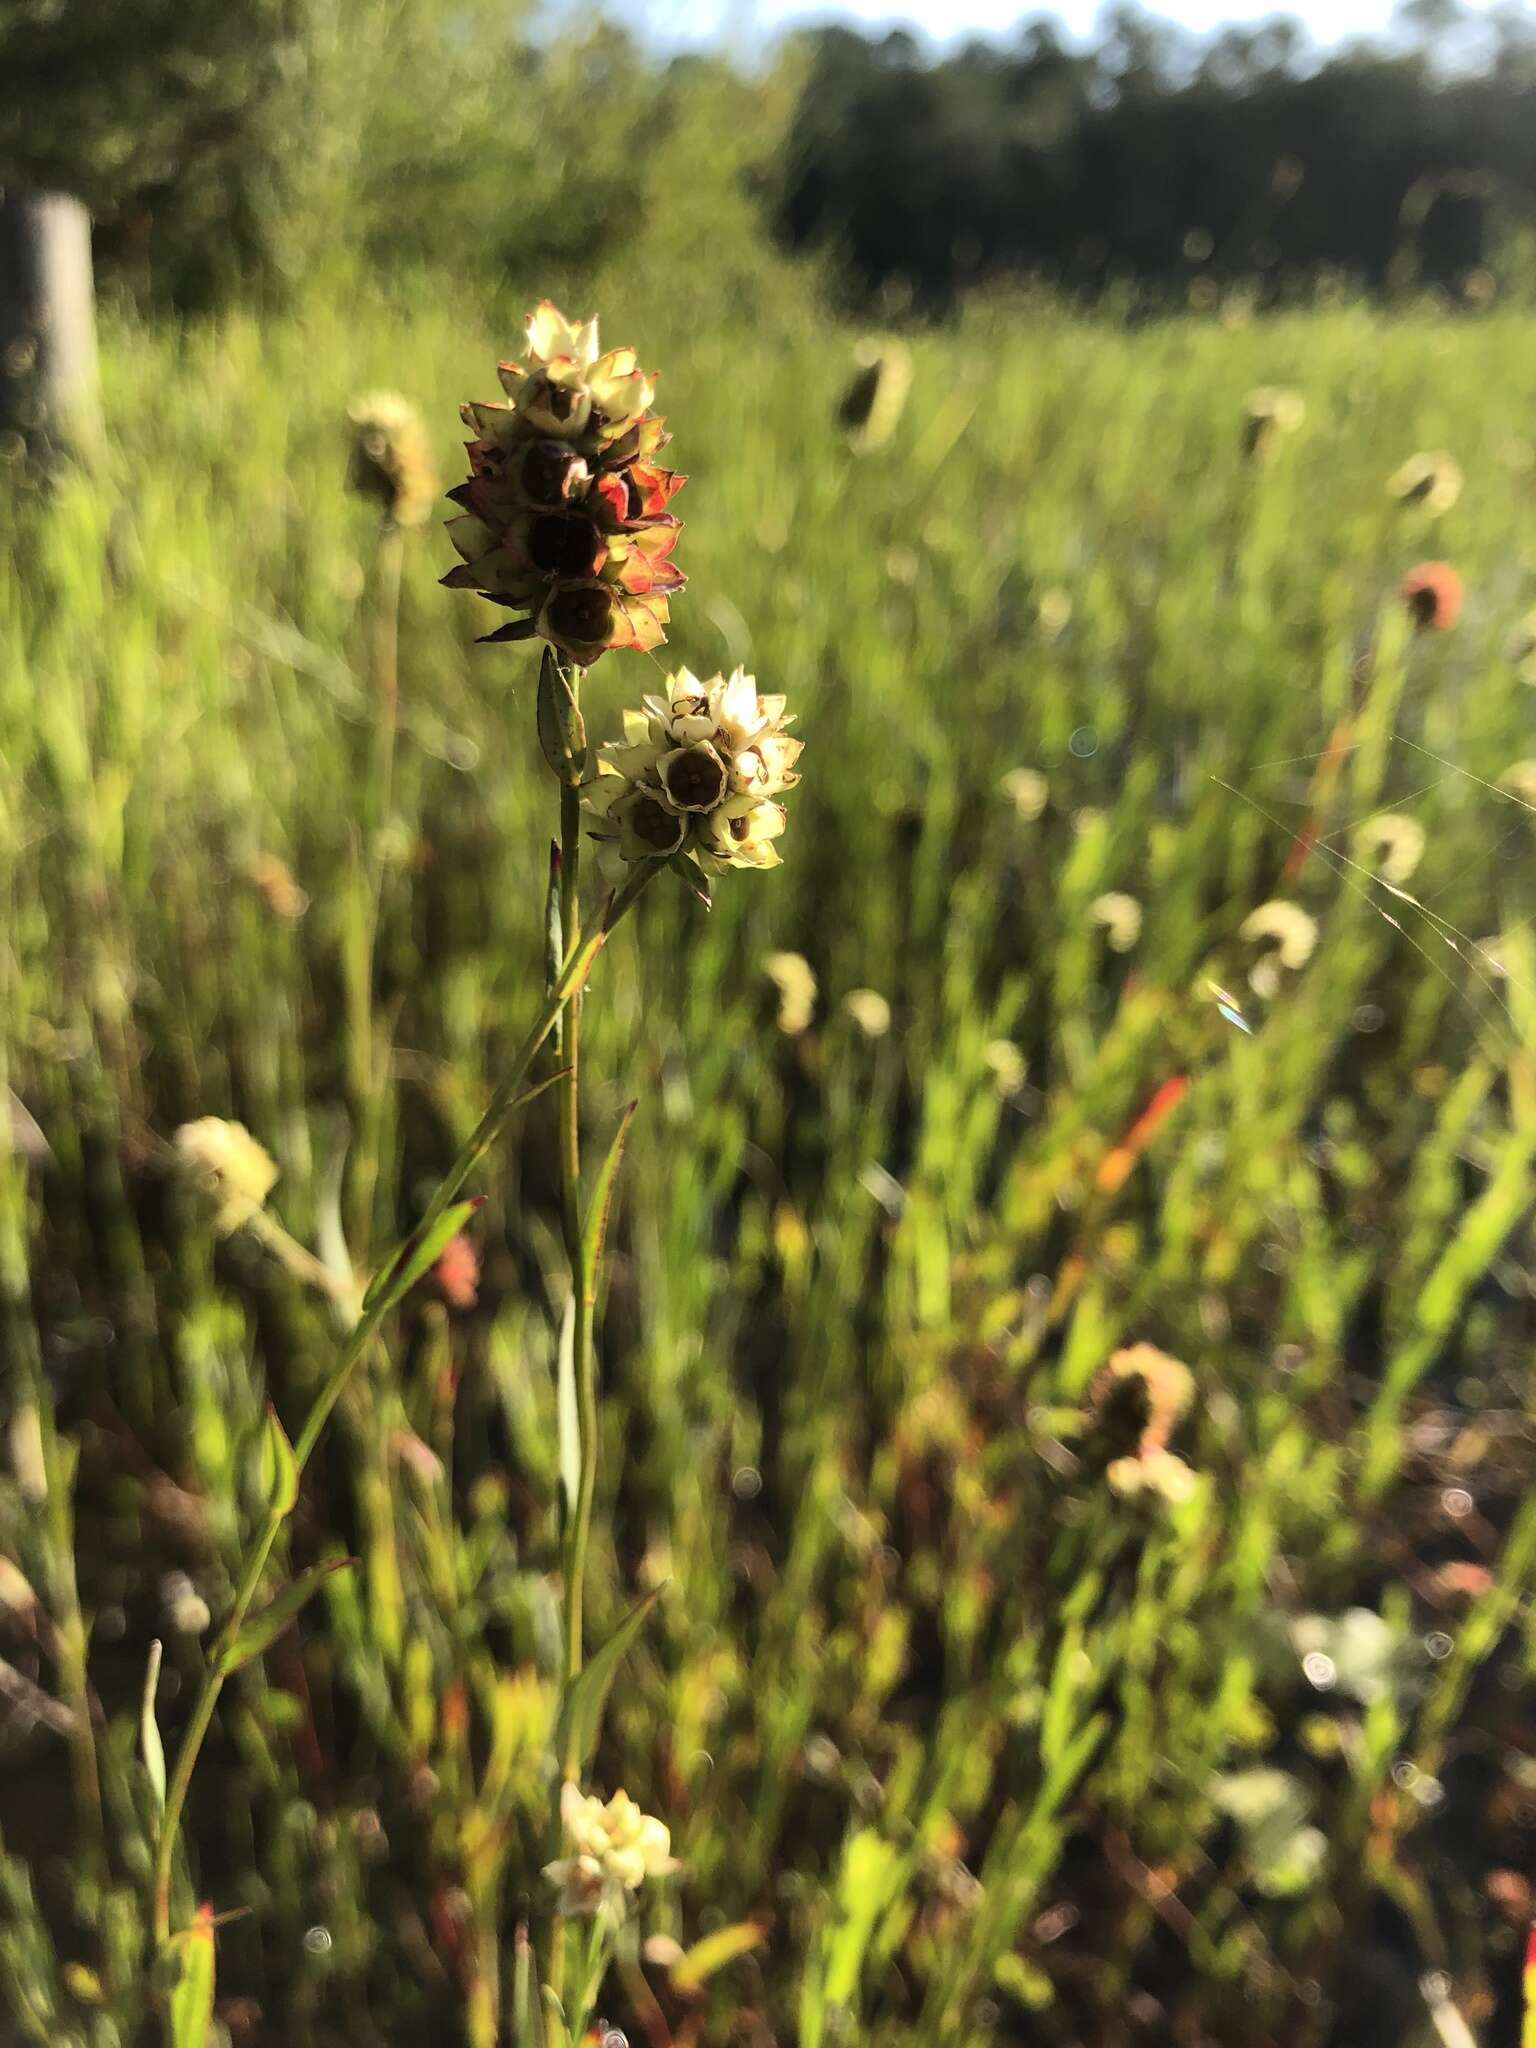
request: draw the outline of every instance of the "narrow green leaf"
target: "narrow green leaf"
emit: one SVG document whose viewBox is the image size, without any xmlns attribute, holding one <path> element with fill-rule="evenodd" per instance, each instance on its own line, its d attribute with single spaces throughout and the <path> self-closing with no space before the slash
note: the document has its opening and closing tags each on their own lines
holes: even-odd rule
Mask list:
<svg viewBox="0 0 1536 2048">
<path fill-rule="evenodd" d="M 702 1989 L 709 1979 L 732 1962 L 762 1946 L 766 1939 L 766 1930 L 759 1924 L 749 1920 L 717 1930 L 699 1940 L 674 1962 L 669 1973 L 672 1988 L 682 1996 L 690 1996 Z"/>
<path fill-rule="evenodd" d="M 537 1987 L 532 1944 L 526 1924 L 520 1924 L 516 1930 L 514 1946 L 513 2007 L 513 2035 L 515 2048 L 544 2048 L 543 2015 Z"/>
<path fill-rule="evenodd" d="M 176 1974 L 169 1998 L 169 2027 L 171 2048 L 207 2048 L 211 2033 L 215 1991 L 215 1935 L 210 1910 L 201 1908 L 192 1926 L 173 1937 L 169 1945 Z"/>
<path fill-rule="evenodd" d="M 406 1239 L 371 1282 L 363 1301 L 364 1312 L 393 1307 L 431 1267 L 441 1252 L 481 1205 L 481 1198 L 474 1197 L 451 1204 L 424 1233 L 419 1231 Z"/>
<path fill-rule="evenodd" d="M 286 1518 L 296 1504 L 299 1492 L 299 1471 L 293 1450 L 274 1407 L 268 1404 L 261 1446 L 262 1473 L 262 1490 L 272 1515 L 277 1521 Z"/>
<path fill-rule="evenodd" d="M 596 1300 L 599 1274 L 606 1237 L 614 1187 L 630 1127 L 638 1105 L 632 1101 L 623 1109 L 618 1126 L 596 1177 L 583 1231 L 581 1261 L 585 1300 L 590 1307 Z"/>
<path fill-rule="evenodd" d="M 157 1814 L 163 1812 L 166 1793 L 166 1768 L 164 1750 L 157 1723 L 155 1709 L 163 1646 L 158 1638 L 150 1643 L 142 1698 L 140 1731 L 142 1756 L 155 1798 Z"/>
<path fill-rule="evenodd" d="M 566 1526 L 570 1525 L 575 1512 L 580 1479 L 581 1461 L 580 1427 L 574 1350 L 575 1294 L 567 1298 L 559 1335 L 557 1361 L 557 1449 L 563 1513 Z"/>
<path fill-rule="evenodd" d="M 249 1617 L 221 1657 L 222 1668 L 226 1675 L 239 1669 L 262 1652 L 296 1619 L 303 1608 L 329 1577 L 358 1563 L 354 1556 L 329 1560 L 306 1571 L 276 1595 L 272 1601 L 256 1615 Z"/>
<path fill-rule="evenodd" d="M 664 1589 L 658 1586 L 631 1609 L 605 1644 L 595 1653 L 566 1691 L 560 1710 L 556 1741 L 557 1755 L 568 1765 L 584 1766 L 595 1750 L 600 1731 L 603 1708 L 616 1671 Z"/>
<path fill-rule="evenodd" d="M 541 663 L 537 700 L 537 727 L 541 748 L 552 771 L 566 787 L 576 787 L 587 777 L 588 748 L 585 724 L 570 683 L 554 650 L 546 645 Z"/>
<path fill-rule="evenodd" d="M 552 1988 L 546 1985 L 541 1992 L 545 2018 L 548 2048 L 569 2048 L 570 2032 L 562 2003 Z"/>
</svg>

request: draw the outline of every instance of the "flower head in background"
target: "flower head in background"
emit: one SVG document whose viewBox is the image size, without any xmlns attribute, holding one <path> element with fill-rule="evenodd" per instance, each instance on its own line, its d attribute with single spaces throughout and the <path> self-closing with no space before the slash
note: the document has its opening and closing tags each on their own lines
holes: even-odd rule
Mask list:
<svg viewBox="0 0 1536 2048">
<path fill-rule="evenodd" d="M 890 1004 L 886 997 L 878 991 L 868 988 L 854 988 L 844 996 L 841 1009 L 866 1039 L 877 1039 L 886 1036 L 891 1028 L 892 1016 Z"/>
<path fill-rule="evenodd" d="M 352 441 L 348 482 L 355 491 L 378 502 L 387 518 L 399 527 L 420 528 L 429 520 L 441 486 L 421 419 L 409 401 L 398 393 L 377 390 L 360 396 L 347 408 Z"/>
<path fill-rule="evenodd" d="M 1240 937 L 1260 952 L 1249 972 L 1249 983 L 1256 993 L 1267 998 L 1273 996 L 1280 988 L 1282 971 L 1295 973 L 1305 966 L 1316 947 L 1318 932 L 1316 920 L 1297 904 L 1284 899 L 1274 899 L 1253 910 L 1240 926 Z"/>
<path fill-rule="evenodd" d="M 681 528 L 669 504 L 686 479 L 654 460 L 670 438 L 650 410 L 655 388 L 630 348 L 599 353 L 597 322 L 573 324 L 547 301 L 528 317 L 528 365 L 506 362 L 498 366 L 506 400 L 461 408 L 476 437 L 467 444 L 472 474 L 448 496 L 463 509 L 446 530 L 463 561 L 442 580 L 525 616 L 484 637 L 491 642 L 543 637 L 570 661 L 588 667 L 611 647 L 650 651 L 664 642 L 670 598 L 687 580 L 670 558 Z"/>
<path fill-rule="evenodd" d="M 673 1873 L 679 1866 L 671 1854 L 670 1832 L 660 1820 L 645 1814 L 621 1788 L 605 1803 L 595 1795 L 584 1795 L 569 1781 L 562 1789 L 561 1814 L 568 1854 L 545 1867 L 545 1874 L 559 1889 L 557 1912 L 568 1917 L 589 1916 L 605 1909 L 615 1918 L 622 1913 L 627 1897 L 638 1891 L 644 1880 Z"/>
<path fill-rule="evenodd" d="M 1446 450 L 1416 452 L 1394 472 L 1387 482 L 1388 493 L 1401 504 L 1417 506 L 1434 514 L 1446 513 L 1457 501 L 1463 488 L 1463 473 L 1454 458 Z"/>
<path fill-rule="evenodd" d="M 260 1144 L 243 1125 L 209 1116 L 181 1126 L 175 1134 L 175 1148 L 184 1167 L 218 1205 L 214 1225 L 221 1234 L 230 1234 L 249 1221 L 263 1206 L 279 1176 L 279 1168 Z"/>
<path fill-rule="evenodd" d="M 448 1307 L 461 1311 L 472 1310 L 477 1304 L 480 1273 L 480 1256 L 473 1240 L 461 1232 L 450 1238 L 433 1265 L 432 1276 L 439 1293 Z"/>
<path fill-rule="evenodd" d="M 1049 782 L 1041 772 L 1031 767 L 1022 766 L 1008 770 L 1002 777 L 999 784 L 1000 791 L 1014 806 L 1020 818 L 1029 823 L 1036 822 L 1044 813 L 1050 798 Z"/>
<path fill-rule="evenodd" d="M 801 954 L 791 951 L 777 951 L 767 956 L 763 963 L 764 972 L 776 991 L 778 999 L 777 1028 L 787 1036 L 801 1036 L 814 1020 L 818 983 L 814 970 Z"/>
<path fill-rule="evenodd" d="M 1252 390 L 1243 401 L 1242 453 L 1250 460 L 1260 460 L 1272 453 L 1279 440 L 1297 431 L 1305 419 L 1305 401 L 1299 393 L 1283 387 L 1263 386 Z"/>
<path fill-rule="evenodd" d="M 1450 564 L 1442 561 L 1430 561 L 1419 564 L 1405 575 L 1399 587 L 1399 594 L 1416 628 L 1421 631 L 1447 631 L 1456 624 L 1462 609 L 1464 587 L 1460 575 Z"/>
<path fill-rule="evenodd" d="M 855 453 L 866 453 L 891 440 L 900 421 L 909 393 L 913 375 L 910 350 L 899 339 L 867 337 L 857 344 L 854 352 L 857 368 L 838 404 L 837 419 Z"/>
<path fill-rule="evenodd" d="M 1410 880 L 1422 857 L 1426 842 L 1425 830 L 1419 820 L 1407 814 L 1382 813 L 1363 822 L 1356 830 L 1353 841 L 1353 857 L 1360 866 L 1371 869 L 1388 885 L 1400 886 Z"/>
<path fill-rule="evenodd" d="M 1513 763 L 1503 771 L 1498 779 L 1498 786 L 1508 791 L 1526 808 L 1536 809 L 1536 759 L 1527 758 Z"/>
<path fill-rule="evenodd" d="M 1143 920 L 1143 908 L 1138 900 L 1124 892 L 1110 891 L 1096 898 L 1090 907 L 1090 918 L 1094 924 L 1105 931 L 1108 945 L 1112 951 L 1125 954 L 1134 948 L 1140 936 Z"/>
<path fill-rule="evenodd" d="M 1198 1481 L 1191 1467 L 1166 1447 L 1175 1428 L 1189 1410 L 1195 1391 L 1194 1378 L 1186 1364 L 1144 1341 L 1115 1351 L 1095 1383 L 1093 1404 L 1095 1422 L 1107 1433 L 1130 1426 L 1136 1433 L 1132 1450 L 1111 1460 L 1105 1468 L 1105 1479 L 1114 1491 L 1126 1496 L 1151 1492 L 1174 1504 L 1190 1498 Z"/>
<path fill-rule="evenodd" d="M 754 678 L 740 669 L 702 682 L 684 668 L 666 678 L 666 695 L 645 697 L 642 710 L 625 711 L 625 740 L 602 746 L 599 776 L 586 786 L 586 806 L 604 822 L 596 833 L 627 863 L 684 854 L 708 874 L 730 867 L 770 868 L 781 863 L 775 842 L 785 827 L 785 811 L 776 799 L 799 781 L 795 765 L 804 744 L 789 734 L 783 696 L 760 695 Z"/>
</svg>

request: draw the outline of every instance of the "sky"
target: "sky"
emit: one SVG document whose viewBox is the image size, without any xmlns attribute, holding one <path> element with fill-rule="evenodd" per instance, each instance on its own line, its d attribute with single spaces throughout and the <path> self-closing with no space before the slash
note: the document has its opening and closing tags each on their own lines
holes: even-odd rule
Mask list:
<svg viewBox="0 0 1536 2048">
<path fill-rule="evenodd" d="M 1004 37 L 1022 20 L 1040 12 L 1054 13 L 1074 38 L 1091 34 L 1100 0 L 1058 0 L 1055 5 L 1032 6 L 1022 0 L 831 0 L 686 0 L 646 0 L 641 12 L 654 38 L 669 43 L 755 43 L 777 30 L 802 22 L 840 19 L 866 28 L 909 25 L 939 46 L 976 35 Z M 1154 0 L 1148 10 L 1200 34 L 1232 22 L 1257 22 L 1282 11 L 1301 19 L 1315 42 L 1323 45 L 1385 28 L 1394 10 L 1394 0 L 1277 0 L 1252 5 L 1243 0 Z"/>
</svg>

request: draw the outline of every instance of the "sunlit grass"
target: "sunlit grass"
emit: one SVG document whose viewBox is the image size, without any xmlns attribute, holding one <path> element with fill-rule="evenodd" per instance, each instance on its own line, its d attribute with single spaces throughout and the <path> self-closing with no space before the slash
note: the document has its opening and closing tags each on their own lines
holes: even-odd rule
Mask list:
<svg viewBox="0 0 1536 2048">
<path fill-rule="evenodd" d="M 1496 786 L 1536 745 L 1509 639 L 1532 604 L 1536 370 L 1527 321 L 1334 313 L 1237 328 L 1178 321 L 1130 334 L 1003 302 L 913 343 L 914 387 L 899 433 L 857 458 L 831 426 L 854 340 L 797 299 L 750 323 L 634 283 L 597 296 L 610 333 L 644 335 L 689 485 L 672 654 L 702 674 L 743 662 L 799 708 L 808 769 L 781 875 L 722 889 L 712 914 L 658 888 L 612 945 L 585 1049 L 600 1124 L 638 1092 L 602 1327 L 605 1385 L 596 1621 L 666 1586 L 614 1698 L 597 1778 L 666 1817 L 686 1869 L 650 1922 L 687 1945 L 750 1919 L 764 1930 L 699 1987 L 654 1958 L 610 2015 L 636 2037 L 1064 2043 L 1199 2039 L 1363 2040 L 1361 1949 L 1384 1943 L 1404 2004 L 1382 2041 L 1426 2025 L 1417 1976 L 1437 1969 L 1470 2012 L 1510 2011 L 1515 1933 L 1481 1898 L 1490 1871 L 1523 1863 L 1531 1813 L 1518 1726 L 1529 1705 L 1529 1212 L 1536 1154 L 1529 817 Z M 367 675 L 374 519 L 344 488 L 347 400 L 381 384 L 416 401 L 453 476 L 458 404 L 512 345 L 525 291 L 481 318 L 431 287 L 170 334 L 112 325 L 104 338 L 112 470 L 22 521 L 0 580 L 0 908 L 4 1075 L 53 1148 L 41 1171 L 0 1156 L 0 1337 L 14 1447 L 0 1530 L 47 1623 L 16 1593 L 1 1655 L 79 1719 L 70 1550 L 102 1709 L 106 1871 L 77 1821 L 82 1744 L 18 1711 L 0 1813 L 53 1916 L 57 1962 L 27 1907 L 0 1936 L 35 2039 L 127 2040 L 147 1865 L 135 1722 L 149 1638 L 167 1636 L 160 1719 L 174 1733 L 197 1668 L 167 1613 L 165 1575 L 183 1570 L 219 1617 L 255 1510 L 249 1470 L 266 1399 L 302 1414 L 336 1341 L 325 1309 L 244 1238 L 219 1245 L 171 1172 L 170 1134 L 191 1117 L 237 1116 L 281 1164 L 273 1210 L 321 1252 L 337 1215 L 358 1029 L 346 968 L 371 719 Z M 255 1999 L 273 2038 L 406 2040 L 461 2025 L 487 1972 L 506 1985 L 545 1851 L 540 1672 L 557 1665 L 554 1370 L 560 1222 L 546 1103 L 482 1175 L 480 1306 L 416 1302 L 314 1465 L 289 1564 L 361 1555 L 296 1634 L 231 1684 L 189 1813 L 203 1897 L 249 1915 L 220 1932 L 220 1996 Z M 364 852 L 385 870 L 369 1032 L 389 1074 L 370 1238 L 392 1244 L 485 1104 L 536 1003 L 550 807 L 533 740 L 531 656 L 470 644 L 493 619 L 435 584 L 453 557 L 433 529 L 406 537 L 393 813 Z M 1197 1391 L 1174 1442 L 1198 1479 L 1188 1500 L 1116 1492 L 1096 1405 L 1110 1352 L 1144 1339 L 1188 1362 Z M 1345 862 L 1356 822 L 1400 807 L 1426 831 L 1409 904 Z M 1243 921 L 1278 897 L 1317 920 L 1312 958 L 1257 983 Z M 1468 596 L 1453 633 L 1412 636 L 1396 585 L 1423 558 L 1454 561 Z M 1442 518 L 1394 504 L 1386 480 L 1414 450 L 1446 448 L 1466 475 Z M 1258 464 L 1241 456 L 1244 396 L 1259 384 L 1300 390 L 1306 421 Z M 765 958 L 803 954 L 819 985 L 809 1028 L 786 1035 Z M 592 725 L 607 730 L 642 669 L 612 657 L 589 680 Z M 1140 903 L 1141 931 L 1119 952 L 1093 907 L 1111 891 Z M 1048 784 L 1038 815 L 1002 783 L 1023 766 Z M 39 1409 L 48 1513 L 24 1450 Z M 1320 846 L 1286 873 L 1295 834 L 1315 813 Z"/>
</svg>

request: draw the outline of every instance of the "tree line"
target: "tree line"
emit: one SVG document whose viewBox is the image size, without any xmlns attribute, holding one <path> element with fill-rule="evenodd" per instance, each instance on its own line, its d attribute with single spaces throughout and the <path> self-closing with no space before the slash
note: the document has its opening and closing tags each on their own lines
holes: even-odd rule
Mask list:
<svg viewBox="0 0 1536 2048">
<path fill-rule="evenodd" d="M 868 37 L 837 26 L 799 34 L 747 69 L 714 55 L 669 56 L 587 12 L 553 40 L 535 26 L 530 0 L 141 0 L 0 0 L 0 196 L 28 187 L 75 194 L 91 208 L 102 270 L 134 293 L 190 308 L 293 282 L 339 255 L 376 271 L 411 262 L 453 264 L 488 286 L 510 271 L 583 269 L 636 244 L 684 255 L 710 233 L 740 266 L 757 251 L 813 252 L 844 296 L 941 312 L 971 285 L 1028 279 L 1091 295 L 1124 285 L 1155 302 L 1243 285 L 1271 299 L 1331 278 L 1368 290 L 1434 287 L 1467 300 L 1536 276 L 1536 17 L 1510 3 L 1474 15 L 1452 0 L 1411 0 L 1388 35 L 1322 54 L 1285 18 L 1199 40 L 1128 6 L 1106 14 L 1091 48 L 1072 46 L 1047 18 L 1025 21 L 1012 37 L 936 55 L 902 32 Z"/>
<path fill-rule="evenodd" d="M 1025 276 L 1092 293 L 1117 280 L 1166 294 L 1240 279 L 1270 297 L 1329 276 L 1369 290 L 1433 287 L 1475 299 L 1489 291 L 1492 272 L 1520 267 L 1536 210 L 1536 19 L 1513 7 L 1474 17 L 1441 0 L 1425 0 L 1399 14 L 1392 35 L 1319 56 L 1294 20 L 1228 30 L 1202 44 L 1131 8 L 1109 13 L 1093 48 L 1072 50 L 1049 20 L 1030 22 L 1007 47 L 977 41 L 936 62 L 903 32 L 871 40 L 834 27 L 810 41 L 805 79 L 784 149 L 777 219 L 792 243 L 831 246 L 863 290 L 895 289 L 941 306 L 973 282 Z"/>
</svg>

